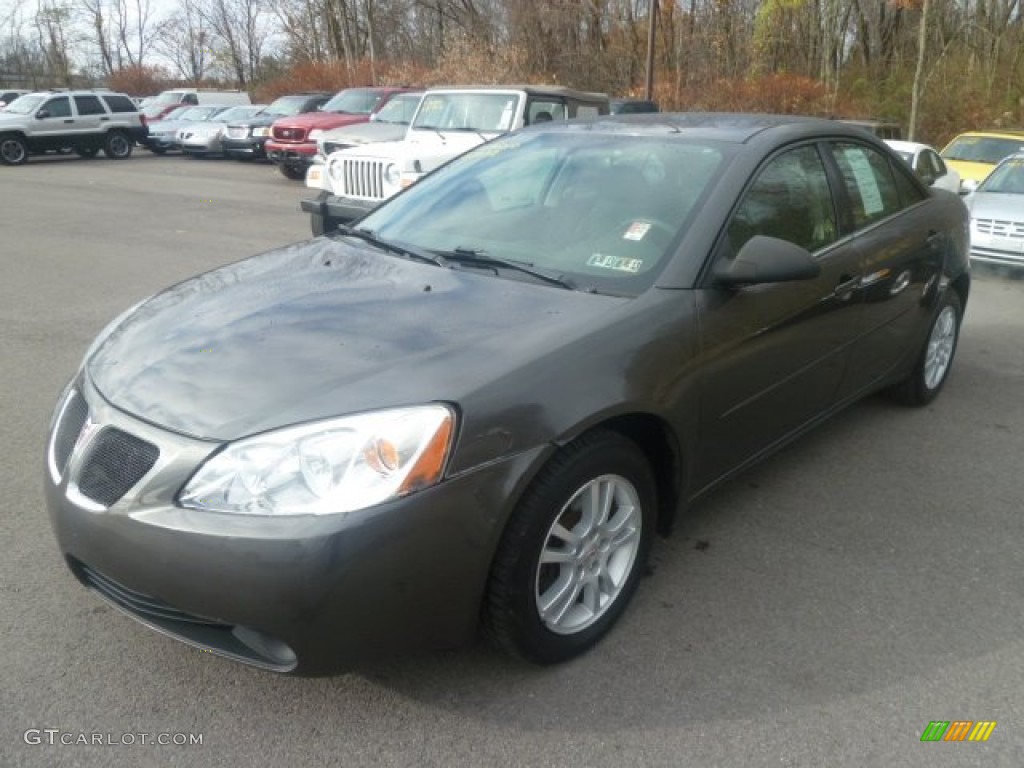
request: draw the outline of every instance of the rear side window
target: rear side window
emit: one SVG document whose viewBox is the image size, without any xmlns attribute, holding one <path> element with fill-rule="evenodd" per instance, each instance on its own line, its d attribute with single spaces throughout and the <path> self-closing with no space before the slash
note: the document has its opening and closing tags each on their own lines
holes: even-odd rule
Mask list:
<svg viewBox="0 0 1024 768">
<path fill-rule="evenodd" d="M 858 144 L 845 142 L 832 145 L 832 151 L 841 172 L 850 201 L 854 228 L 860 228 L 898 212 L 902 207 L 901 196 L 888 159 L 873 148 Z"/>
<path fill-rule="evenodd" d="M 106 113 L 98 97 L 90 95 L 75 95 L 74 99 L 77 111 L 79 115 L 93 115 Z"/>
<path fill-rule="evenodd" d="M 137 111 L 135 104 L 126 96 L 114 94 L 109 94 L 102 97 L 107 104 L 111 112 L 120 113 L 133 112 Z"/>
</svg>

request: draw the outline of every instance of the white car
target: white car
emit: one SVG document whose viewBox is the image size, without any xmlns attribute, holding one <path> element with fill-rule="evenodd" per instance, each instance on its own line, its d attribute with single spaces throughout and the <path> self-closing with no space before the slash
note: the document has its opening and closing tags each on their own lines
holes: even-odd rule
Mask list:
<svg viewBox="0 0 1024 768">
<path fill-rule="evenodd" d="M 950 191 L 958 194 L 960 190 L 960 177 L 958 172 L 947 166 L 937 151 L 929 145 L 914 142 L 893 140 L 886 140 L 887 144 L 902 157 L 929 186 Z"/>
<path fill-rule="evenodd" d="M 1024 266 L 1024 154 L 1017 154 L 1002 160 L 995 168 L 964 201 L 970 213 L 970 257 L 974 261 L 1020 268 Z"/>
</svg>

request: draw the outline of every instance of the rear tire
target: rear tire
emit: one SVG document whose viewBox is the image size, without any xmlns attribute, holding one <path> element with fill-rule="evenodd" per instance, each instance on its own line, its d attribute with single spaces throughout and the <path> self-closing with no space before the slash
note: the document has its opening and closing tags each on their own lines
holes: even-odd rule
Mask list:
<svg viewBox="0 0 1024 768">
<path fill-rule="evenodd" d="M 0 135 L 0 163 L 7 165 L 14 166 L 23 164 L 27 162 L 29 154 L 27 144 L 24 138 L 16 134 Z"/>
<path fill-rule="evenodd" d="M 585 436 L 561 450 L 539 473 L 508 522 L 492 566 L 483 618 L 489 635 L 506 651 L 540 664 L 562 662 L 585 652 L 607 634 L 624 611 L 643 574 L 656 523 L 656 491 L 652 470 L 637 445 L 616 432 L 599 431 Z"/>
<path fill-rule="evenodd" d="M 132 154 L 133 144 L 131 139 L 124 133 L 120 131 L 110 131 L 106 137 L 104 144 L 104 152 L 107 157 L 112 159 L 119 160 L 127 159 Z"/>
<path fill-rule="evenodd" d="M 957 345 L 962 316 L 962 305 L 957 292 L 950 287 L 940 299 L 932 320 L 927 338 L 909 376 L 891 388 L 889 393 L 898 401 L 909 406 L 923 406 L 933 401 L 942 389 L 951 368 Z"/>
</svg>

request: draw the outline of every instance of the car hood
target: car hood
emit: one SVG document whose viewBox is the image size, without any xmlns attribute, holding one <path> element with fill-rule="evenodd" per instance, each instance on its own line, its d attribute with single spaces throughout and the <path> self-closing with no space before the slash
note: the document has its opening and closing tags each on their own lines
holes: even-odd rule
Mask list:
<svg viewBox="0 0 1024 768">
<path fill-rule="evenodd" d="M 369 122 L 369 115 L 331 112 L 309 112 L 285 118 L 278 118 L 274 123 L 282 127 L 314 129 L 314 128 L 327 129 L 347 125 Z"/>
<path fill-rule="evenodd" d="M 453 270 L 391 256 L 372 248 L 325 237 L 273 251 L 193 278 L 148 299 L 120 322 L 89 356 L 86 371 L 99 392 L 116 407 L 162 427 L 204 439 L 229 440 L 290 424 L 386 407 L 437 401 L 459 402 L 465 395 L 487 391 L 516 367 L 597 328 L 623 299 L 498 278 L 486 270 Z"/>
<path fill-rule="evenodd" d="M 960 177 L 966 181 L 972 181 L 979 182 L 985 179 L 991 172 L 995 168 L 995 164 L 958 160 L 952 160 L 944 157 L 945 164 L 959 173 Z"/>
<path fill-rule="evenodd" d="M 995 219 L 1019 222 L 1024 220 L 1024 194 L 1004 193 L 991 193 L 980 191 L 973 194 L 966 201 L 971 214 L 972 218 Z"/>
<path fill-rule="evenodd" d="M 359 144 L 398 140 L 405 136 L 408 126 L 404 124 L 379 122 L 367 122 L 359 124 L 343 126 L 325 131 L 321 138 L 332 141 Z"/>
</svg>

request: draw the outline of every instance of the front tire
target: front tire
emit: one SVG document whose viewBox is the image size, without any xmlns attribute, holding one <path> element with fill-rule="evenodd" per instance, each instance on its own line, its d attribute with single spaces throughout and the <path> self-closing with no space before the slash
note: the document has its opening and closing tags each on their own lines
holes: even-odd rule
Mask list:
<svg viewBox="0 0 1024 768">
<path fill-rule="evenodd" d="M 16 166 L 26 163 L 28 159 L 28 149 L 27 144 L 24 138 L 15 134 L 0 136 L 0 162 L 6 165 Z"/>
<path fill-rule="evenodd" d="M 120 131 L 111 131 L 107 136 L 104 143 L 104 153 L 109 158 L 118 160 L 127 159 L 132 153 L 133 145 L 132 141 L 127 135 Z"/>
<path fill-rule="evenodd" d="M 291 165 L 282 162 L 280 165 L 280 172 L 287 178 L 295 181 L 304 180 L 305 176 L 305 168 L 298 166 Z"/>
<path fill-rule="evenodd" d="M 909 376 L 889 390 L 898 401 L 911 406 L 923 406 L 933 401 L 942 389 L 951 368 L 957 345 L 962 316 L 962 302 L 955 290 L 949 288 L 940 300 L 933 316 L 928 336 Z"/>
<path fill-rule="evenodd" d="M 642 452 L 633 442 L 616 433 L 603 431 L 590 434 L 562 449 L 539 474 L 512 515 L 499 545 L 488 584 L 484 620 L 489 634 L 505 650 L 536 663 L 547 664 L 568 660 L 585 652 L 607 634 L 624 611 L 642 575 L 655 530 L 656 489 L 652 472 Z"/>
</svg>

